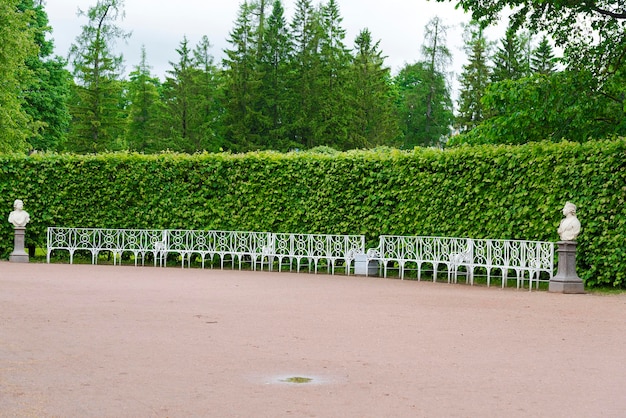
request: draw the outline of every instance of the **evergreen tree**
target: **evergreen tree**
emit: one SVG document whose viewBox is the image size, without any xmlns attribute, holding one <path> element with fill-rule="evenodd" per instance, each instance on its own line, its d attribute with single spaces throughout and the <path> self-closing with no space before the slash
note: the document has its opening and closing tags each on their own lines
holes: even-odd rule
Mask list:
<svg viewBox="0 0 626 418">
<path fill-rule="evenodd" d="M 128 123 L 126 129 L 126 144 L 130 150 L 138 151 L 148 153 L 153 153 L 165 149 L 159 140 L 157 127 L 158 119 L 158 111 L 160 103 L 159 92 L 160 84 L 159 80 L 151 75 L 150 67 L 147 63 L 145 47 L 142 46 L 141 53 L 141 61 L 129 75 L 128 92 L 129 107 L 128 112 Z"/>
<path fill-rule="evenodd" d="M 321 29 L 319 11 L 313 7 L 311 0 L 296 0 L 294 18 L 291 23 L 291 32 L 294 45 L 293 59 L 291 63 L 290 88 L 294 94 L 294 98 L 289 107 L 289 117 L 291 125 L 291 133 L 293 142 L 304 148 L 310 148 L 319 145 L 316 135 L 317 127 L 316 123 L 322 97 L 321 91 L 324 86 L 320 81 L 322 73 L 319 50 L 320 35 Z"/>
<path fill-rule="evenodd" d="M 219 88 L 221 82 L 219 72 L 214 63 L 214 58 L 210 52 L 212 46 L 207 36 L 203 36 L 193 52 L 193 63 L 192 82 L 193 90 L 191 94 L 191 110 L 190 143 L 192 151 L 207 151 L 216 152 L 220 150 L 223 142 L 221 122 L 221 102 L 218 97 Z"/>
<path fill-rule="evenodd" d="M 25 152 L 29 147 L 27 140 L 37 134 L 39 125 L 33 122 L 26 110 L 23 92 L 32 80 L 32 72 L 25 63 L 29 58 L 37 55 L 37 46 L 35 42 L 35 34 L 31 23 L 33 14 L 32 10 L 20 11 L 20 0 L 5 0 L 0 3 L 0 152 Z"/>
<path fill-rule="evenodd" d="M 287 110 L 292 97 L 292 92 L 288 88 L 289 63 L 293 47 L 291 41 L 289 32 L 284 15 L 284 10 L 281 0 L 275 0 L 272 7 L 272 11 L 267 21 L 267 26 L 264 36 L 265 41 L 259 64 L 259 70 L 263 78 L 260 86 L 259 97 L 263 98 L 263 104 L 260 110 L 267 129 L 260 145 L 264 148 L 286 151 L 297 146 L 289 141 L 289 128 Z"/>
<path fill-rule="evenodd" d="M 464 67 L 459 79 L 460 87 L 458 115 L 456 119 L 456 124 L 461 131 L 466 131 L 471 129 L 484 119 L 484 108 L 481 100 L 489 84 L 491 74 L 491 70 L 488 64 L 490 45 L 485 37 L 481 28 L 475 23 L 471 23 L 465 30 L 465 49 L 468 56 L 468 62 Z"/>
<path fill-rule="evenodd" d="M 319 106 L 315 115 L 315 145 L 334 145 L 340 148 L 344 148 L 349 134 L 348 129 L 352 116 L 350 111 L 348 91 L 348 81 L 350 65 L 352 58 L 344 43 L 346 30 L 341 27 L 343 19 L 340 14 L 339 6 L 335 0 L 329 0 L 327 4 L 322 6 L 320 12 L 319 52 L 319 81 Z"/>
<path fill-rule="evenodd" d="M 452 106 L 449 89 L 445 75 L 445 71 L 452 63 L 452 55 L 446 44 L 446 39 L 448 27 L 443 24 L 440 18 L 436 17 L 429 21 L 425 29 L 424 43 L 422 47 L 422 52 L 428 73 L 424 81 L 427 85 L 426 108 L 424 124 L 420 134 L 421 138 L 420 145 L 439 145 L 443 137 L 449 133 L 452 117 Z M 410 147 L 409 142 L 404 145 Z"/>
<path fill-rule="evenodd" d="M 179 56 L 178 62 L 169 62 L 172 68 L 167 71 L 166 79 L 162 87 L 162 110 L 159 124 L 162 131 L 163 144 L 168 149 L 181 152 L 190 151 L 192 147 L 190 143 L 192 111 L 191 106 L 193 86 L 193 58 L 187 37 L 185 35 L 176 50 Z"/>
<path fill-rule="evenodd" d="M 356 38 L 355 44 L 356 53 L 352 64 L 351 89 L 351 101 L 346 108 L 352 110 L 345 115 L 350 116 L 351 121 L 348 127 L 349 142 L 340 144 L 342 149 L 359 148 L 368 148 L 380 145 L 394 145 L 393 141 L 398 137 L 399 133 L 394 103 L 395 99 L 394 89 L 391 83 L 390 69 L 384 66 L 384 58 L 379 48 L 380 41 L 373 43 L 370 31 L 364 28 Z"/>
<path fill-rule="evenodd" d="M 89 23 L 82 27 L 82 32 L 70 49 L 74 71 L 74 84 L 72 102 L 70 108 L 73 120 L 67 149 L 77 152 L 96 152 L 115 148 L 124 131 L 125 123 L 123 111 L 120 107 L 124 102 L 123 95 L 123 84 L 120 79 L 123 61 L 123 56 L 113 54 L 114 43 L 119 39 L 125 39 L 130 35 L 115 24 L 117 20 L 123 18 L 123 0 L 98 0 L 97 4 L 86 11 L 79 10 L 79 16 L 88 17 Z"/>
<path fill-rule="evenodd" d="M 224 92 L 224 98 L 226 107 L 225 124 L 225 147 L 237 151 L 244 151 L 257 148 L 262 141 L 259 134 L 262 129 L 259 122 L 261 116 L 257 107 L 259 102 L 258 93 L 261 80 L 261 76 L 258 72 L 258 52 L 257 31 L 253 24 L 254 6 L 244 2 L 240 6 L 235 26 L 228 40 L 233 49 L 225 50 L 226 57 L 223 61 L 225 75 Z"/>
<path fill-rule="evenodd" d="M 45 39 L 51 30 L 48 24 L 48 17 L 40 1 L 36 3 L 32 0 L 21 0 L 20 11 L 33 13 L 30 25 L 34 32 L 35 42 L 38 47 L 38 54 L 34 54 L 26 59 L 26 64 L 32 74 L 24 91 L 25 109 L 33 120 L 42 127 L 27 140 L 32 148 L 38 150 L 56 150 L 66 139 L 70 123 L 70 114 L 67 104 L 69 96 L 71 81 L 71 74 L 65 69 L 66 63 L 61 57 L 52 57 L 54 47 L 52 41 Z"/>
<path fill-rule="evenodd" d="M 505 37 L 501 41 L 501 45 L 497 50 L 493 58 L 493 69 L 491 75 L 491 81 L 496 82 L 510 79 L 514 80 L 528 75 L 528 69 L 527 60 L 524 53 L 525 53 L 526 44 L 529 40 L 524 41 L 515 31 L 512 27 L 508 27 Z"/>
<path fill-rule="evenodd" d="M 533 51 L 531 59 L 531 69 L 533 73 L 548 75 L 553 74 L 556 70 L 557 59 L 554 54 L 552 47 L 546 36 L 543 36 L 538 46 Z"/>
</svg>

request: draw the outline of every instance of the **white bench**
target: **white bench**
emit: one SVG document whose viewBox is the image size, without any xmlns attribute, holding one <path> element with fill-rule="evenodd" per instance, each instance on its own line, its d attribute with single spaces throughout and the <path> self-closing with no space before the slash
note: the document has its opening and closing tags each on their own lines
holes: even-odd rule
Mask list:
<svg viewBox="0 0 626 418">
<path fill-rule="evenodd" d="M 378 247 L 368 250 L 367 255 L 368 261 L 377 261 L 382 265 L 383 275 L 387 278 L 389 263 L 397 263 L 400 278 L 404 278 L 405 271 L 407 264 L 414 264 L 417 271 L 417 278 L 421 280 L 421 273 L 424 265 L 430 265 L 433 272 L 433 277 L 436 277 L 440 265 L 445 265 L 449 273 L 447 278 L 450 282 L 453 269 L 463 265 L 466 258 L 462 254 L 466 254 L 471 247 L 471 240 L 463 238 L 409 236 L 403 236 L 381 235 Z"/>
<path fill-rule="evenodd" d="M 116 264 L 118 256 L 121 259 L 123 253 L 128 252 L 134 255 L 136 265 L 140 257 L 144 265 L 145 254 L 152 253 L 156 265 L 158 260 L 163 260 L 167 239 L 166 231 L 160 230 L 118 229 L 76 228 L 48 227 L 47 232 L 47 260 L 49 264 L 52 251 L 57 250 L 65 250 L 69 252 L 71 264 L 76 251 L 81 250 L 90 252 L 92 259 L 92 264 L 96 263 L 100 253 L 109 251 L 113 256 L 114 264 Z"/>
<path fill-rule="evenodd" d="M 254 270 L 263 255 L 263 250 L 269 246 L 272 234 L 265 232 L 227 231 L 203 230 L 167 230 L 168 237 L 166 253 L 180 254 L 183 267 L 186 260 L 189 266 L 193 254 L 198 254 L 201 258 L 202 269 L 208 256 L 211 262 L 215 256 L 219 257 L 221 269 L 223 269 L 225 260 L 230 259 L 233 269 L 236 258 L 240 269 L 242 268 L 242 263 L 249 261 Z"/>
<path fill-rule="evenodd" d="M 300 266 L 303 260 L 307 262 L 309 273 L 311 269 L 313 263 L 315 273 L 317 273 L 319 262 L 325 260 L 332 275 L 338 260 L 344 261 L 344 271 L 349 274 L 354 255 L 365 251 L 365 236 L 359 235 L 300 234 L 291 233 L 277 233 L 271 235 L 271 243 L 264 249 L 263 258 L 267 259 L 271 270 L 274 260 L 277 259 L 280 272 L 286 259 L 291 271 L 295 260 L 296 271 L 300 271 Z"/>
<path fill-rule="evenodd" d="M 514 271 L 518 289 L 524 282 L 527 274 L 530 289 L 535 281 L 538 288 L 541 273 L 545 272 L 549 279 L 553 278 L 554 260 L 554 243 L 550 242 L 514 240 L 500 240 L 478 239 L 472 241 L 472 251 L 470 261 L 465 264 L 470 270 L 470 275 L 473 275 L 476 268 L 486 269 L 487 285 L 490 286 L 491 275 L 494 270 L 500 270 L 503 288 L 506 284 L 509 269 Z"/>
<path fill-rule="evenodd" d="M 387 277 L 390 262 L 398 264 L 399 277 L 403 279 L 407 265 L 414 266 L 417 271 L 417 279 L 421 280 L 421 273 L 424 265 L 431 265 L 433 273 L 433 279 L 436 280 L 438 270 L 440 266 L 445 266 L 447 270 L 448 282 L 457 282 L 460 269 L 464 268 L 468 283 L 473 284 L 476 269 L 482 268 L 486 271 L 487 285 L 490 286 L 492 273 L 498 270 L 501 274 L 503 287 L 507 284 L 509 270 L 514 272 L 518 288 L 523 285 L 527 274 L 530 289 L 534 282 L 538 286 L 541 272 L 545 272 L 549 279 L 553 277 L 554 255 L 554 244 L 549 242 L 512 240 L 497 240 L 462 238 L 382 235 L 379 239 L 379 246 L 367 252 L 367 261 L 377 261 L 382 265 L 383 275 Z"/>
</svg>

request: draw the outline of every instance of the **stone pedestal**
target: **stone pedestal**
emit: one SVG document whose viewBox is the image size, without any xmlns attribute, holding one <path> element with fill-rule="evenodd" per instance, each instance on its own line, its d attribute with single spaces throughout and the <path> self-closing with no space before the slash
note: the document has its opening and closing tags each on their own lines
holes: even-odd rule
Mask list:
<svg viewBox="0 0 626 418">
<path fill-rule="evenodd" d="M 558 254 L 558 270 L 556 275 L 550 280 L 549 287 L 550 292 L 574 294 L 584 293 L 584 283 L 578 276 L 576 272 L 576 247 L 577 243 L 574 241 L 559 241 L 557 250 Z"/>
<path fill-rule="evenodd" d="M 25 251 L 25 227 L 14 227 L 14 249 L 9 258 L 9 262 L 25 263 L 29 263 L 29 255 Z"/>
<path fill-rule="evenodd" d="M 376 276 L 378 275 L 379 265 L 378 261 L 372 260 L 368 262 L 366 254 L 356 254 L 355 257 L 354 275 L 361 275 Z"/>
</svg>

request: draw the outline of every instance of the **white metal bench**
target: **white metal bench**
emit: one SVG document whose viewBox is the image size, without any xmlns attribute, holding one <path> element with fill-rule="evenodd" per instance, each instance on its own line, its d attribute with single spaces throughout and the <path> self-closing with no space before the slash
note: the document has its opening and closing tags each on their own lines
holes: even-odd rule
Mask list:
<svg viewBox="0 0 626 418">
<path fill-rule="evenodd" d="M 538 288 L 541 273 L 545 272 L 549 279 L 553 277 L 554 259 L 554 244 L 550 242 L 533 241 L 476 239 L 472 241 L 472 249 L 471 260 L 465 264 L 470 270 L 470 275 L 473 275 L 476 268 L 482 268 L 486 270 L 487 280 L 487 285 L 490 286 L 491 275 L 494 270 L 500 270 L 503 288 L 506 284 L 509 269 L 514 272 L 518 288 L 523 285 L 527 274 L 529 282 L 529 288 L 532 288 L 533 280 Z"/>
<path fill-rule="evenodd" d="M 476 269 L 482 268 L 486 271 L 487 285 L 491 285 L 491 277 L 494 271 L 500 271 L 502 279 L 502 287 L 507 283 L 509 270 L 514 272 L 518 288 L 523 285 L 527 274 L 530 289 L 534 283 L 538 286 L 541 272 L 545 272 L 548 278 L 552 278 L 554 261 L 554 244 L 549 242 L 512 240 L 497 240 L 462 238 L 382 235 L 379 239 L 379 247 L 368 250 L 367 257 L 368 261 L 377 261 L 381 264 L 384 276 L 387 277 L 390 262 L 397 263 L 400 277 L 403 278 L 408 265 L 414 265 L 417 272 L 417 279 L 421 280 L 421 273 L 424 265 L 431 265 L 435 280 L 440 266 L 445 266 L 447 270 L 448 282 L 457 282 L 460 269 L 464 268 L 468 283 L 473 284 Z"/>
<path fill-rule="evenodd" d="M 136 265 L 140 257 L 144 265 L 145 254 L 152 253 L 156 265 L 158 260 L 163 260 L 164 250 L 167 245 L 167 234 L 162 230 L 119 229 L 73 228 L 48 227 L 47 232 L 47 260 L 49 264 L 52 251 L 57 250 L 65 250 L 69 252 L 71 264 L 76 251 L 81 250 L 90 252 L 92 259 L 92 264 L 96 263 L 100 253 L 109 251 L 113 256 L 114 264 L 116 264 L 118 256 L 121 259 L 123 253 L 128 252 L 134 255 Z"/>
<path fill-rule="evenodd" d="M 243 263 L 249 261 L 254 270 L 263 254 L 263 250 L 270 244 L 272 234 L 265 232 L 227 231 L 203 230 L 167 230 L 168 244 L 165 253 L 180 254 L 183 267 L 186 261 L 190 265 L 192 255 L 196 254 L 200 256 L 203 269 L 207 258 L 211 261 L 217 256 L 220 261 L 220 267 L 224 268 L 224 261 L 230 258 L 233 269 L 236 258 L 240 269 Z"/>
<path fill-rule="evenodd" d="M 288 261 L 289 269 L 292 270 L 294 261 L 296 265 L 296 271 L 300 271 L 300 266 L 303 260 L 307 262 L 309 271 L 311 271 L 311 263 L 315 267 L 313 271 L 317 273 L 319 262 L 325 260 L 332 275 L 334 273 L 337 261 L 344 261 L 346 275 L 350 272 L 351 265 L 354 260 L 354 254 L 365 252 L 365 237 L 361 235 L 344 235 L 310 234 L 278 233 L 271 236 L 271 243 L 264 250 L 263 257 L 267 259 L 271 269 L 275 258 L 278 262 L 279 271 L 281 272 L 284 260 Z"/>
<path fill-rule="evenodd" d="M 471 247 L 471 240 L 463 238 L 409 236 L 401 236 L 381 235 L 378 247 L 368 250 L 367 255 L 368 261 L 377 261 L 381 264 L 384 277 L 387 277 L 390 262 L 398 264 L 399 276 L 403 279 L 407 265 L 413 264 L 417 272 L 417 279 L 421 279 L 422 266 L 428 265 L 432 266 L 433 277 L 436 277 L 440 265 L 445 265 L 449 273 L 448 280 L 452 278 L 450 272 L 464 264 L 465 257 L 463 257 Z"/>
</svg>

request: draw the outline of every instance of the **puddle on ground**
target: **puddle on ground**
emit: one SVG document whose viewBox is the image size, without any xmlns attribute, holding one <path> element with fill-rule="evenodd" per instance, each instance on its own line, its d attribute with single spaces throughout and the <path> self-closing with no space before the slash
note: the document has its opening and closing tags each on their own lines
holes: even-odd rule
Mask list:
<svg viewBox="0 0 626 418">
<path fill-rule="evenodd" d="M 288 375 L 283 375 L 269 376 L 262 378 L 263 384 L 274 384 L 281 385 L 300 386 L 319 385 L 334 384 L 339 383 L 340 379 L 335 377 L 327 376 L 303 374 L 290 374 Z"/>
</svg>

